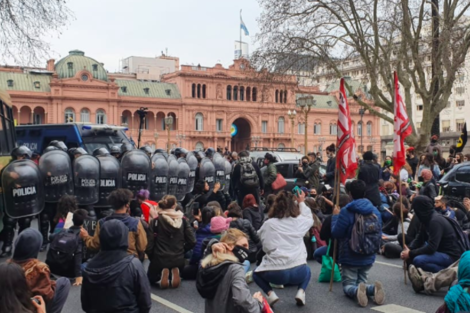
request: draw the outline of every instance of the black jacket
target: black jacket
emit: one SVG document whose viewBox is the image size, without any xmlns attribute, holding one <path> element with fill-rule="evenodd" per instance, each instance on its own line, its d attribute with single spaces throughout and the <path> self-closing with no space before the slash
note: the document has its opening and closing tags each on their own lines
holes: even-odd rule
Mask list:
<svg viewBox="0 0 470 313">
<path fill-rule="evenodd" d="M 435 197 L 437 197 L 436 185 L 431 181 L 430 181 L 423 184 L 419 192 L 419 195 L 426 196 L 430 198 L 430 199 L 434 201 Z"/>
<path fill-rule="evenodd" d="M 198 194 L 188 193 L 182 203 L 183 207 L 185 208 L 188 203 L 195 197 L 197 197 L 198 198 L 194 201 L 200 204 L 199 205 L 200 210 L 202 210 L 207 204 L 208 203 L 212 201 L 217 201 L 221 206 L 223 210 L 225 210 L 228 204 L 226 203 L 226 199 L 222 191 L 218 191 L 217 193 L 213 193 L 212 189 L 209 191 L 202 194 Z"/>
<path fill-rule="evenodd" d="M 231 178 L 231 185 L 236 192 L 248 193 L 252 190 L 247 190 L 246 188 L 242 186 L 240 182 L 241 170 L 241 166 L 239 163 L 234 167 L 233 172 Z M 259 166 L 254 162 L 252 162 L 252 166 L 253 166 L 256 172 L 259 179 L 259 187 L 262 191 L 265 188 L 264 183 L 263 175 L 261 173 Z"/>
<path fill-rule="evenodd" d="M 380 170 L 379 166 L 375 164 L 370 161 L 364 161 L 361 166 L 358 175 L 358 179 L 364 181 L 366 185 L 366 190 L 365 197 L 371 201 L 373 205 L 377 207 L 381 205 L 381 201 L 378 183 L 380 178 Z"/>
<path fill-rule="evenodd" d="M 336 157 L 328 159 L 327 163 L 326 172 L 326 179 L 325 184 L 327 184 L 331 186 L 333 188 L 335 183 L 334 178 L 335 180 L 336 161 Z"/>
<path fill-rule="evenodd" d="M 258 231 L 261 227 L 264 221 L 264 214 L 262 210 L 258 207 L 248 207 L 243 210 L 243 217 L 244 219 L 249 221 L 255 230 Z"/>
<path fill-rule="evenodd" d="M 260 240 L 258 235 L 256 231 L 250 222 L 250 221 L 243 219 L 239 218 L 236 220 L 231 222 L 230 224 L 230 228 L 235 228 L 240 230 L 246 234 L 248 236 L 249 240 L 249 250 L 250 254 L 252 253 L 256 253 L 260 244 Z"/>
<path fill-rule="evenodd" d="M 417 168 L 419 162 L 417 157 L 415 156 L 412 158 L 406 158 L 406 160 L 410 167 L 411 167 L 412 171 L 413 178 L 415 177 Z"/>
</svg>

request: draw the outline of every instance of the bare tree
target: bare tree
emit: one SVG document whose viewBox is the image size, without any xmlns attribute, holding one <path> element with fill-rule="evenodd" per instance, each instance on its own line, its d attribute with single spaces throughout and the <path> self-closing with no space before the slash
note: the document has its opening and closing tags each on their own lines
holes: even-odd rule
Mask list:
<svg viewBox="0 0 470 313">
<path fill-rule="evenodd" d="M 412 118 L 412 98 L 413 92 L 419 95 L 423 102 L 423 116 L 419 133 L 415 130 L 408 142 L 422 148 L 427 142 L 433 121 L 446 106 L 456 77 L 461 69 L 470 46 L 470 19 L 465 15 L 469 12 L 470 0 L 442 0 L 442 8 L 434 7 L 439 26 L 440 31 L 433 28 L 433 5 L 437 5 L 439 1 L 416 0 L 259 0 L 263 10 L 260 20 L 260 33 L 257 38 L 260 47 L 253 56 L 253 65 L 276 71 L 293 72 L 287 66 L 278 67 L 279 61 L 296 54 L 303 57 L 307 55 L 316 60 L 317 68 L 311 71 L 319 75 L 330 75 L 338 78 L 344 75 L 342 70 L 345 62 L 352 60 L 359 60 L 365 70 L 366 81 L 370 84 L 369 94 L 375 103 L 375 108 L 357 98 L 359 104 L 385 120 L 393 122 L 383 111 L 393 113 L 393 72 L 397 70 L 409 117 Z M 319 73 L 319 68 L 324 69 L 324 73 Z M 355 92 L 349 88 L 351 95 Z"/>
<path fill-rule="evenodd" d="M 43 61 L 48 55 L 50 46 L 46 39 L 59 33 L 61 28 L 64 27 L 72 15 L 66 5 L 66 0 L 33 0 L 29 1 L 19 0 L 0 0 L 0 61 L 12 60 L 16 63 L 21 64 L 36 65 Z"/>
</svg>

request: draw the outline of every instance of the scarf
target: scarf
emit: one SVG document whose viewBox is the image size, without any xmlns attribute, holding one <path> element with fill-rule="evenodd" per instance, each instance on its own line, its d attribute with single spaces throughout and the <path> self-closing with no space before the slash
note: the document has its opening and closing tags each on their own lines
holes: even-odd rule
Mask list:
<svg viewBox="0 0 470 313">
<path fill-rule="evenodd" d="M 458 284 L 452 287 L 448 292 L 444 300 L 445 300 L 446 305 L 450 312 L 455 313 L 464 311 L 465 312 L 470 311 L 470 295 L 467 290 L 470 285 L 470 251 L 466 251 L 461 257 L 458 268 Z"/>
</svg>

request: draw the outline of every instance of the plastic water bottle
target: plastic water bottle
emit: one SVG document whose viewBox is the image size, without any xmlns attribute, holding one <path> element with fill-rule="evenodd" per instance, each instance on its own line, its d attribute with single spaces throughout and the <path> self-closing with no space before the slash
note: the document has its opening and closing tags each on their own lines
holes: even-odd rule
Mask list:
<svg viewBox="0 0 470 313">
<path fill-rule="evenodd" d="M 317 241 L 315 236 L 312 236 L 311 240 L 313 248 L 313 250 L 314 252 L 317 248 Z"/>
</svg>

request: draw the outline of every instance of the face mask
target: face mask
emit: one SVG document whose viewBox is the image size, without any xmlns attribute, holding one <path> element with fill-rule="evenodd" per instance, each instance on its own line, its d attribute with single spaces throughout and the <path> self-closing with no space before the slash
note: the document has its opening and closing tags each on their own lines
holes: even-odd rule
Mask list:
<svg viewBox="0 0 470 313">
<path fill-rule="evenodd" d="M 303 160 L 303 164 L 306 165 L 308 164 L 308 162 L 304 161 Z"/>
<path fill-rule="evenodd" d="M 435 150 L 433 153 L 434 156 L 437 156 L 438 154 L 437 150 L 436 152 Z"/>
<path fill-rule="evenodd" d="M 385 161 L 386 166 L 387 165 L 391 165 L 392 162 L 390 160 L 386 160 L 388 161 Z"/>
<path fill-rule="evenodd" d="M 431 141 L 432 143 L 436 143 L 438 141 L 433 139 Z"/>
<path fill-rule="evenodd" d="M 237 245 L 233 248 L 232 253 L 235 255 L 241 264 L 242 263 L 248 259 L 249 250 L 242 246 Z"/>
</svg>

